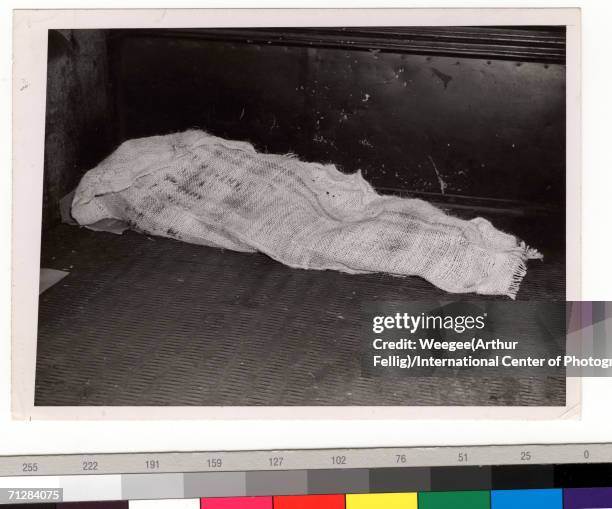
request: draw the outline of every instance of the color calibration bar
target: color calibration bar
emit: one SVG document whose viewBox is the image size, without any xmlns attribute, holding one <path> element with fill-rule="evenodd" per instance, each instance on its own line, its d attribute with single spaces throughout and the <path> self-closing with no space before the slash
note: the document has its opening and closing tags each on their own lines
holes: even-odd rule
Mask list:
<svg viewBox="0 0 612 509">
<path fill-rule="evenodd" d="M 607 497 L 608 504 L 588 507 L 612 507 L 612 463 L 611 464 L 521 465 L 442 467 L 408 467 L 361 469 L 280 470 L 267 471 L 94 475 L 39 476 L 33 475 L 5 477 L 0 478 L 0 504 L 14 502 L 15 490 L 22 490 L 19 503 L 50 501 L 30 494 L 40 490 L 57 490 L 62 496 L 52 501 L 65 502 L 128 501 L 146 500 L 150 502 L 173 500 L 204 500 L 207 505 L 202 507 L 221 507 L 213 504 L 256 504 L 281 503 L 297 502 L 309 504 L 317 500 L 338 501 L 340 496 L 348 507 L 379 507 L 382 502 L 388 507 L 401 507 L 396 502 L 403 507 L 442 507 L 435 504 L 452 496 L 452 507 L 464 507 L 462 500 L 470 507 L 507 507 L 506 503 L 516 504 L 520 496 L 538 500 L 538 507 L 561 507 L 558 503 L 561 498 L 580 493 Z"/>
<path fill-rule="evenodd" d="M 450 509 L 573 509 L 612 508 L 612 488 L 599 489 L 562 489 L 440 492 L 412 493 L 304 495 L 189 499 L 177 500 L 146 500 L 79 503 L 37 504 L 37 509 Z M 0 505 L 4 508 L 20 507 L 17 505 Z"/>
</svg>

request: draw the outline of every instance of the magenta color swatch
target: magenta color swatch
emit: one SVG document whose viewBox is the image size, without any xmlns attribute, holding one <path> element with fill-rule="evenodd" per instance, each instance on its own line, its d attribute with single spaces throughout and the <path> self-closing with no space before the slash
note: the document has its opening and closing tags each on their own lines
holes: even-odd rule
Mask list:
<svg viewBox="0 0 612 509">
<path fill-rule="evenodd" d="M 271 509 L 273 508 L 272 497 L 232 497 L 230 498 L 202 498 L 200 501 L 200 509 Z"/>
</svg>

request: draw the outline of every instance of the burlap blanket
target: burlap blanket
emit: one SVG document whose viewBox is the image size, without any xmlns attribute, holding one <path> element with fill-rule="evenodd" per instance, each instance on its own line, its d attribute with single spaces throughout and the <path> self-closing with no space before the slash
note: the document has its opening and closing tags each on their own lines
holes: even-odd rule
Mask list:
<svg viewBox="0 0 612 509">
<path fill-rule="evenodd" d="M 350 273 L 383 272 L 400 276 L 419 276 L 449 292 L 471 292 L 515 296 L 526 270 L 525 260 L 542 256 L 512 236 L 495 229 L 487 220 L 478 217 L 468 221 L 452 217 L 422 200 L 380 195 L 358 173 L 344 174 L 331 165 L 303 162 L 292 156 L 258 153 L 250 144 L 222 139 L 196 129 L 180 133 L 132 140 L 124 143 L 106 159 L 82 178 L 72 202 L 72 215 L 79 224 L 94 227 L 102 221 L 116 219 L 135 230 L 192 243 L 246 252 L 259 251 L 288 266 L 303 269 L 330 269 Z"/>
</svg>

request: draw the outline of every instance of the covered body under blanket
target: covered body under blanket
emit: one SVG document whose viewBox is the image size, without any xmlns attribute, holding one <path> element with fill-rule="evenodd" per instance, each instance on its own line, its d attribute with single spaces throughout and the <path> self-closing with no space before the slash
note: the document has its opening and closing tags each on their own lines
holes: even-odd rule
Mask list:
<svg viewBox="0 0 612 509">
<path fill-rule="evenodd" d="M 197 129 L 180 133 L 129 140 L 82 178 L 72 201 L 72 215 L 79 224 L 91 227 L 115 219 L 135 230 L 188 242 L 246 252 L 259 251 L 288 266 L 303 269 L 329 269 L 352 273 L 383 272 L 400 276 L 420 276 L 446 291 L 515 296 L 526 270 L 525 260 L 542 256 L 512 236 L 495 229 L 487 220 L 478 217 L 468 221 L 452 217 L 425 201 L 378 194 L 359 173 L 343 174 L 332 165 L 303 162 L 292 156 L 259 153 L 249 143 L 220 139 Z"/>
</svg>

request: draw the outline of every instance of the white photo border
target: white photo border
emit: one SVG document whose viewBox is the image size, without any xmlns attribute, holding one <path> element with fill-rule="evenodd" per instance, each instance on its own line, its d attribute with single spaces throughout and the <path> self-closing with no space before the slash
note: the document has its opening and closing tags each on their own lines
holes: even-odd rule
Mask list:
<svg viewBox="0 0 612 509">
<path fill-rule="evenodd" d="M 101 406 L 47 407 L 34 405 L 43 182 L 45 123 L 47 44 L 49 29 L 233 27 L 368 26 L 566 25 L 566 70 L 566 300 L 581 300 L 581 75 L 580 8 L 486 8 L 477 9 L 437 8 L 433 9 L 101 9 L 15 10 L 13 21 L 13 70 L 12 107 L 13 115 L 12 320 L 12 409 L 13 419 L 144 419 L 505 419 L 576 419 L 580 417 L 581 383 L 579 378 L 567 378 L 566 405 L 561 407 L 394 406 L 320 407 L 117 407 Z"/>
</svg>

